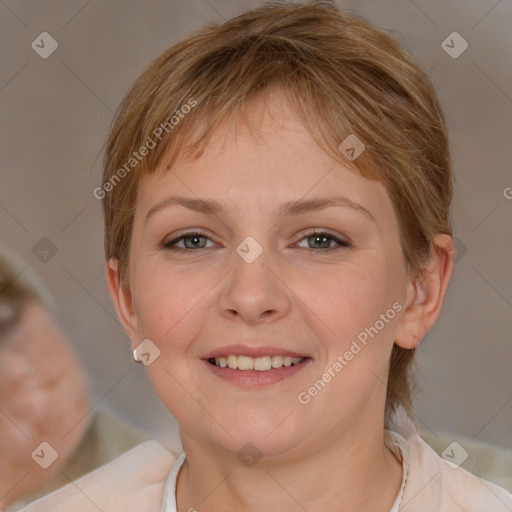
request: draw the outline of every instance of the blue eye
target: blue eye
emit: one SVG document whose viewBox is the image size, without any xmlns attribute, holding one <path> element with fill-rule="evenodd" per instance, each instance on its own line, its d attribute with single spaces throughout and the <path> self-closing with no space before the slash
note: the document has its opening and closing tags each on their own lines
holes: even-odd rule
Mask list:
<svg viewBox="0 0 512 512">
<path fill-rule="evenodd" d="M 191 231 L 193 232 L 184 233 L 180 237 L 170 241 L 163 244 L 164 248 L 171 250 L 200 249 L 205 248 L 205 244 L 200 242 L 200 239 L 209 240 L 205 233 L 197 231 Z M 184 242 L 184 247 L 178 247 L 177 243 L 183 240 Z M 186 242 L 189 241 L 189 243 Z"/>
<path fill-rule="evenodd" d="M 316 251 L 320 249 L 332 250 L 341 247 L 349 247 L 349 243 L 335 236 L 325 232 L 321 231 L 318 232 L 314 231 L 313 232 L 305 235 L 300 241 L 307 240 L 308 244 L 320 244 L 320 247 L 305 247 L 306 249 Z M 330 242 L 335 242 L 338 246 L 330 246 Z"/>
<path fill-rule="evenodd" d="M 207 248 L 206 244 L 209 239 L 207 235 L 203 232 L 197 231 L 192 231 L 183 234 L 179 237 L 167 242 L 163 242 L 163 248 L 173 251 L 183 251 L 189 249 L 193 250 Z M 301 247 L 307 250 L 318 252 L 319 249 L 323 249 L 323 252 L 334 250 L 343 247 L 350 247 L 349 243 L 331 234 L 321 231 L 315 231 L 305 234 L 299 241 L 306 240 L 310 245 L 319 244 L 319 247 Z M 184 245 L 180 247 L 177 244 L 182 241 Z M 329 245 L 335 241 L 335 246 Z"/>
</svg>

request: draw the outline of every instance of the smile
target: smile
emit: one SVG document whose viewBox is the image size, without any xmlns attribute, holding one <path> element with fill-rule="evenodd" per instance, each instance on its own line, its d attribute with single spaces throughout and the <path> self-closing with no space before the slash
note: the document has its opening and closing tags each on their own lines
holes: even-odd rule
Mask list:
<svg viewBox="0 0 512 512">
<path fill-rule="evenodd" d="M 280 355 L 257 357 L 256 358 L 239 355 L 229 355 L 226 357 L 218 357 L 207 359 L 211 364 L 221 368 L 225 368 L 227 367 L 233 370 L 241 370 L 246 371 L 250 370 L 261 371 L 267 371 L 280 368 L 284 366 L 288 367 L 300 364 L 305 358 L 298 357 L 296 358 Z"/>
<path fill-rule="evenodd" d="M 313 360 L 309 357 L 294 357 L 277 355 L 273 356 L 262 356 L 253 358 L 246 356 L 229 355 L 225 357 L 220 356 L 213 358 L 203 359 L 202 362 L 211 373 L 222 380 L 241 388 L 252 390 L 268 387 L 276 384 L 290 377 L 313 364 Z"/>
</svg>

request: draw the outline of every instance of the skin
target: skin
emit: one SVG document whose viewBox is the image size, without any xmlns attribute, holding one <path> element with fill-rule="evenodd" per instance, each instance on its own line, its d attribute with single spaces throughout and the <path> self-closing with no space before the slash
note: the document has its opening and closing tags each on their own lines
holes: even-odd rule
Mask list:
<svg viewBox="0 0 512 512">
<path fill-rule="evenodd" d="M 438 235 L 432 260 L 422 279 L 412 282 L 407 274 L 399 239 L 398 222 L 390 199 L 382 183 L 366 179 L 332 159 L 319 148 L 286 103 L 286 98 L 275 92 L 263 110 L 261 100 L 250 107 L 249 118 L 259 126 L 255 132 L 239 117 L 235 127 L 226 124 L 199 159 L 179 158 L 172 170 L 166 169 L 165 158 L 158 169 L 139 184 L 131 245 L 128 290 L 120 286 L 115 259 L 107 262 L 107 286 L 124 328 L 134 348 L 148 337 L 162 352 L 146 369 L 158 396 L 177 421 L 187 459 L 178 476 L 177 503 L 179 512 L 195 508 L 208 511 L 315 510 L 353 512 L 363 510 L 388 511 L 398 493 L 402 475 L 401 464 L 383 444 L 384 412 L 389 355 L 394 342 L 405 348 L 415 348 L 437 318 L 453 264 L 453 241 L 448 235 Z M 293 376 L 268 388 L 242 389 L 211 374 L 200 359 L 209 351 L 242 340 L 251 345 L 266 344 L 293 350 L 311 356 L 312 363 Z M 404 308 L 307 406 L 299 403 L 296 395 L 312 386 L 365 327 L 372 326 L 397 300 Z M 333 190 L 366 207 L 372 217 L 348 206 L 337 206 L 287 217 L 279 216 L 278 207 L 285 202 L 333 195 Z M 161 209 L 144 222 L 150 207 L 172 194 L 223 201 L 227 212 L 217 215 L 195 212 L 177 204 Z M 185 240 L 178 241 L 182 253 L 163 248 L 161 244 L 195 228 L 206 232 L 208 239 L 198 239 L 203 249 L 183 249 Z M 248 236 L 253 236 L 264 250 L 251 265 L 238 256 L 236 247 Z M 330 252 L 309 236 L 314 227 L 351 242 L 349 248 L 330 242 L 327 246 L 339 248 Z M 250 441 L 263 455 L 256 465 L 247 468 L 236 455 Z"/>
<path fill-rule="evenodd" d="M 62 467 L 78 445 L 88 425 L 89 398 L 83 373 L 66 337 L 44 307 L 37 302 L 31 301 L 25 305 L 18 325 L 1 335 L 0 344 L 0 430 L 1 434 L 0 451 L 0 509 L 40 488 Z M 47 469 L 43 469 L 32 459 L 31 454 L 42 442 L 47 442 L 58 452 L 58 458 Z"/>
</svg>

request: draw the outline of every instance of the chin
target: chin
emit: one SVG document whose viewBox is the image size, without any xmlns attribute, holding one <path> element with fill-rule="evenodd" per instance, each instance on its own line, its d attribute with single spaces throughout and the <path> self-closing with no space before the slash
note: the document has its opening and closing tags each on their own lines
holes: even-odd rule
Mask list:
<svg viewBox="0 0 512 512">
<path fill-rule="evenodd" d="M 264 414 L 256 411 L 251 415 L 241 411 L 235 414 L 223 416 L 216 416 L 217 421 L 223 426 L 225 430 L 215 423 L 215 430 L 203 435 L 208 437 L 223 449 L 239 456 L 246 452 L 255 455 L 278 455 L 291 450 L 301 441 L 300 426 L 295 424 L 293 415 L 288 410 L 285 414 L 281 411 Z"/>
</svg>

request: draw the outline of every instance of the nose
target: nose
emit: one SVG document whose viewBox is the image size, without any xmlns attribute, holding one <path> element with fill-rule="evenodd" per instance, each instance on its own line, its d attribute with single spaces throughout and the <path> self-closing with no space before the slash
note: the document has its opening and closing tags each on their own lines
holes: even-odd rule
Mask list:
<svg viewBox="0 0 512 512">
<path fill-rule="evenodd" d="M 232 268 L 225 281 L 218 303 L 220 314 L 232 320 L 239 319 L 249 324 L 256 324 L 264 322 L 274 322 L 286 315 L 290 309 L 291 301 L 291 293 L 279 275 L 279 271 L 277 266 L 270 256 L 270 251 L 264 249 L 258 257 L 253 261 L 244 258 L 234 251 L 230 264 Z"/>
</svg>

